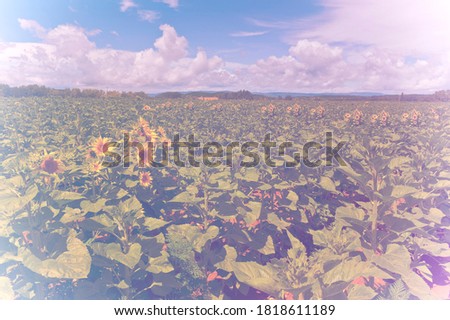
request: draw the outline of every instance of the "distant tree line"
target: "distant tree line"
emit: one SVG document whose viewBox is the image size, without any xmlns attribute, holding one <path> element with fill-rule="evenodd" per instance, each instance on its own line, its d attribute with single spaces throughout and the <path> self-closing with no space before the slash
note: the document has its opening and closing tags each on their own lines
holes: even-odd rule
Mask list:
<svg viewBox="0 0 450 320">
<path fill-rule="evenodd" d="M 144 92 L 118 91 L 114 90 L 84 89 L 75 88 L 57 89 L 36 85 L 30 85 L 14 87 L 4 84 L 0 84 L 0 96 L 11 97 L 44 97 L 53 96 L 83 98 L 111 98 L 115 97 L 148 98 L 149 96 Z M 306 97 L 279 96 L 278 99 L 285 100 L 308 99 L 357 100 L 384 101 L 450 101 L 450 90 L 443 90 L 430 94 L 413 94 L 387 95 L 364 96 L 348 95 L 335 95 L 331 96 L 323 95 L 317 95 Z M 159 94 L 155 97 L 168 99 L 209 97 L 217 97 L 224 100 L 256 100 L 277 99 L 274 97 L 269 97 L 262 94 L 254 94 L 247 90 L 242 90 L 234 92 L 229 91 L 215 92 L 191 92 L 187 93 L 173 92 L 167 92 Z"/>
<path fill-rule="evenodd" d="M 76 88 L 68 89 L 57 89 L 36 85 L 31 85 L 16 87 L 11 87 L 8 85 L 0 84 L 0 96 L 11 97 L 39 97 L 58 96 L 63 97 L 86 98 L 122 97 L 139 97 L 146 98 L 149 96 L 144 92 L 131 92 L 113 91 L 109 91 L 94 89 L 80 89 Z"/>
</svg>

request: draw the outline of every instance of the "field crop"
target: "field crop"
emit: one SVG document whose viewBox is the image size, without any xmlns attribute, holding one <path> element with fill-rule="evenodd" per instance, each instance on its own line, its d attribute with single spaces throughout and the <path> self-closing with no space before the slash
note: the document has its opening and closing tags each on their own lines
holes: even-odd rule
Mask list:
<svg viewBox="0 0 450 320">
<path fill-rule="evenodd" d="M 447 299 L 450 291 L 450 116 L 448 103 L 296 99 L 267 101 L 130 98 L 0 98 L 0 293 L 3 298 L 28 299 Z M 177 134 L 185 144 L 176 163 L 171 150 L 180 146 L 174 138 Z M 273 151 L 269 158 L 265 145 L 269 132 Z M 188 149 L 189 135 L 203 146 Z M 158 159 L 164 155 L 168 149 L 169 161 L 162 165 Z"/>
</svg>

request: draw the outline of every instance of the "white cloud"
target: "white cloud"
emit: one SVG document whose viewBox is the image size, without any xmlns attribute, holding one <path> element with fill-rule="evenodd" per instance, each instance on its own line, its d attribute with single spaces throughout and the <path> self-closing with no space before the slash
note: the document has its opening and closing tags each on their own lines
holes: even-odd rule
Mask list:
<svg viewBox="0 0 450 320">
<path fill-rule="evenodd" d="M 294 25 L 294 31 L 289 35 L 289 39 L 294 40 L 305 38 L 317 40 L 326 43 L 344 43 L 351 46 L 362 46 L 375 47 L 396 54 L 419 57 L 425 55 L 435 55 L 450 50 L 450 42 L 442 39 L 450 39 L 450 7 L 447 0 L 428 1 L 424 0 L 396 0 L 388 1 L 368 0 L 364 1 L 354 0 L 321 0 L 325 10 L 320 14 L 311 18 L 298 21 Z"/>
<path fill-rule="evenodd" d="M 46 29 L 39 24 L 39 23 L 34 20 L 31 20 L 19 18 L 18 20 L 19 24 L 22 29 L 31 31 L 33 33 L 38 37 L 42 38 L 45 34 L 46 33 Z"/>
<path fill-rule="evenodd" d="M 216 85 L 217 81 L 210 75 L 224 64 L 219 57 L 208 57 L 204 51 L 198 51 L 194 57 L 188 56 L 188 42 L 186 38 L 179 36 L 173 27 L 169 25 L 160 26 L 163 35 L 154 41 L 154 45 L 148 49 L 137 52 L 118 50 L 107 48 L 103 49 L 97 48 L 94 42 L 89 39 L 86 31 L 78 26 L 68 25 L 60 25 L 42 35 L 42 43 L 0 43 L 0 83 L 6 83 L 12 85 L 39 84 L 54 87 L 87 87 L 106 88 L 124 90 L 143 90 L 148 92 L 166 90 L 173 88 L 185 89 L 202 86 L 199 79 L 208 79 L 208 84 Z"/>
<path fill-rule="evenodd" d="M 229 63 L 216 56 L 210 58 L 202 49 L 190 56 L 188 39 L 179 35 L 173 27 L 167 24 L 159 26 L 162 34 L 148 49 L 136 52 L 108 48 L 100 49 L 89 37 L 93 33 L 76 26 L 64 24 L 48 31 L 34 20 L 19 19 L 20 26 L 41 38 L 39 43 L 10 43 L 0 42 L 0 83 L 19 85 L 36 83 L 51 86 L 114 88 L 124 90 L 143 90 L 149 92 L 168 90 L 237 89 L 243 88 L 255 91 L 340 92 L 371 91 L 391 93 L 408 92 L 430 92 L 450 88 L 450 42 L 442 40 L 450 38 L 450 28 L 444 28 L 443 16 L 450 15 L 450 11 L 443 13 L 435 8 L 420 7 L 414 2 L 415 11 L 408 7 L 400 11 L 402 0 L 393 0 L 390 12 L 381 1 L 366 1 L 372 13 L 367 15 L 357 0 L 336 0 L 331 5 L 331 0 L 324 0 L 325 12 L 309 19 L 293 22 L 258 23 L 266 28 L 282 28 L 291 44 L 285 54 L 263 58 L 251 64 Z M 418 8 L 433 17 L 423 17 L 417 12 Z M 418 44 L 415 34 L 425 45 Z M 421 33 L 430 33 L 429 38 Z M 426 22 L 432 25 L 422 25 Z"/>
<path fill-rule="evenodd" d="M 132 0 L 121 0 L 120 5 L 120 9 L 123 13 L 124 12 L 131 8 L 136 7 L 137 7 L 137 4 Z"/>
<path fill-rule="evenodd" d="M 140 18 L 141 19 L 149 22 L 153 22 L 156 20 L 160 18 L 160 14 L 158 12 L 150 10 L 138 10 L 138 14 Z"/>
<path fill-rule="evenodd" d="M 264 21 L 248 19 L 255 26 L 277 29 L 284 33 L 284 39 L 293 46 L 289 52 L 294 61 L 309 61 L 308 65 L 320 69 L 333 68 L 340 63 L 345 63 L 345 68 L 333 78 L 322 79 L 324 84 L 335 83 L 340 78 L 351 91 L 360 90 L 364 91 L 371 90 L 389 92 L 429 92 L 450 87 L 450 47 L 450 42 L 443 39 L 450 39 L 450 8 L 447 0 L 428 1 L 424 0 L 409 1 L 404 0 L 380 1 L 376 0 L 320 0 L 324 10 L 314 16 L 291 21 Z M 327 56 L 328 61 L 321 57 L 321 44 L 336 49 L 335 55 Z M 301 56 L 297 56 L 298 47 L 305 39 L 309 39 L 302 45 L 309 45 L 309 49 L 303 52 Z M 310 46 L 314 41 L 316 48 Z M 340 56 L 339 61 L 332 59 Z"/>
<path fill-rule="evenodd" d="M 268 31 L 250 32 L 242 31 L 238 31 L 240 32 L 235 32 L 230 34 L 230 36 L 235 37 L 245 37 L 260 36 L 268 33 Z"/>
<path fill-rule="evenodd" d="M 179 5 L 179 0 L 153 0 L 156 2 L 161 2 L 168 5 L 169 7 L 173 8 L 177 8 Z"/>
</svg>

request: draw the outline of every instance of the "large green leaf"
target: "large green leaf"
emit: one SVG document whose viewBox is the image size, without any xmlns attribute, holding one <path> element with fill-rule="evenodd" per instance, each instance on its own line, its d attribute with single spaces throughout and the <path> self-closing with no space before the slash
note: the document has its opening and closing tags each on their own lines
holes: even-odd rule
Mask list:
<svg viewBox="0 0 450 320">
<path fill-rule="evenodd" d="M 402 274 L 410 270 L 411 259 L 410 254 L 408 250 L 405 246 L 398 244 L 388 244 L 387 248 L 385 253 L 381 255 L 372 255 L 372 261 L 379 266 L 387 270 L 398 274 Z"/>
<path fill-rule="evenodd" d="M 162 255 L 154 258 L 150 257 L 148 262 L 149 266 L 146 269 L 146 271 L 156 274 L 161 273 L 167 273 L 173 271 L 174 269 L 168 258 L 170 256 L 169 255 L 166 251 L 162 251 Z"/>
<path fill-rule="evenodd" d="M 129 248 L 128 253 L 123 253 L 120 244 L 116 243 L 105 244 L 103 243 L 93 243 L 91 246 L 96 254 L 103 256 L 109 259 L 114 260 L 126 266 L 132 270 L 138 263 L 141 257 L 142 252 L 141 249 L 141 245 L 138 243 L 133 243 Z"/>
<path fill-rule="evenodd" d="M 345 260 L 340 263 L 329 271 L 324 274 L 323 280 L 325 284 L 330 285 L 336 282 L 341 281 L 346 282 L 350 282 L 357 278 L 362 276 L 367 277 L 371 276 L 380 278 L 384 279 L 388 279 L 392 278 L 389 274 L 377 267 L 373 264 L 367 261 L 361 261 L 357 259 L 353 259 L 349 260 Z"/>
<path fill-rule="evenodd" d="M 331 192 L 336 192 L 336 188 L 335 184 L 332 179 L 326 176 L 322 176 L 320 179 L 319 185 L 324 189 Z"/>
<path fill-rule="evenodd" d="M 144 225 L 146 228 L 146 229 L 150 231 L 158 229 L 170 223 L 161 219 L 152 218 L 150 217 L 146 217 L 144 221 Z"/>
<path fill-rule="evenodd" d="M 91 257 L 88 250 L 81 240 L 75 237 L 75 233 L 71 233 L 67 240 L 67 251 L 61 254 L 55 259 L 51 259 L 41 260 L 33 254 L 30 250 L 26 249 L 20 250 L 20 255 L 22 258 L 23 264 L 29 269 L 45 277 L 52 278 L 65 278 L 78 279 L 87 278 L 90 271 L 91 261 Z"/>
<path fill-rule="evenodd" d="M 187 191 L 186 191 L 176 195 L 176 196 L 169 201 L 170 202 L 192 203 L 194 203 L 199 202 L 203 200 L 202 198 L 198 198 L 194 195 L 191 193 Z"/>
<path fill-rule="evenodd" d="M 270 236 L 268 236 L 265 244 L 262 248 L 258 249 L 259 252 L 265 255 L 275 254 L 275 249 L 272 237 Z"/>
<path fill-rule="evenodd" d="M 187 242 L 191 244 L 195 251 L 201 252 L 203 247 L 207 241 L 215 238 L 219 233 L 219 228 L 216 226 L 210 226 L 207 230 L 203 232 L 196 226 L 191 225 L 187 224 L 181 225 L 172 225 L 166 229 L 169 233 L 177 233 L 181 236 L 185 238 Z"/>
<path fill-rule="evenodd" d="M 275 269 L 269 265 L 264 266 L 252 261 L 247 262 L 233 262 L 232 264 L 234 273 L 236 277 L 239 281 L 252 287 L 256 289 L 272 295 L 277 295 L 282 288 L 280 279 L 278 279 L 277 273 Z"/>
<path fill-rule="evenodd" d="M 24 195 L 21 195 L 12 188 L 7 185 L 2 185 L 0 182 L 0 212 L 10 213 L 11 214 L 21 209 L 32 200 L 33 200 L 39 191 L 36 185 L 30 186 L 26 191 Z"/>
</svg>

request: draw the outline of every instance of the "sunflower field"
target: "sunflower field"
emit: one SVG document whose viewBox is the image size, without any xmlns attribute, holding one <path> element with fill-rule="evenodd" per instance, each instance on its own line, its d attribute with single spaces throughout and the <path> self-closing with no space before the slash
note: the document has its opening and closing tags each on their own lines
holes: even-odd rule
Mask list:
<svg viewBox="0 0 450 320">
<path fill-rule="evenodd" d="M 393 299 L 448 299 L 450 291 L 450 108 L 446 103 L 336 100 L 330 99 L 262 100 L 254 101 L 234 100 L 200 101 L 195 99 L 117 98 L 0 98 L 0 298 L 11 299 Z M 147 155 L 161 151 L 163 145 L 170 147 L 176 134 L 184 141 L 192 134 L 199 141 L 225 146 L 230 142 L 263 141 L 268 132 L 277 144 L 290 141 L 292 150 L 301 150 L 306 143 L 316 142 L 314 160 L 323 163 L 314 167 L 302 161 L 291 167 L 282 164 L 297 159 L 289 150 L 273 157 L 274 167 L 261 163 L 252 167 L 240 165 L 250 154 L 229 153 L 231 164 L 183 166 L 172 163 L 156 167 Z M 339 154 L 345 164 L 329 158 L 318 146 L 335 146 L 343 141 Z M 131 143 L 131 150 L 115 165 L 105 165 L 117 153 Z M 262 149 L 252 150 L 252 158 L 266 159 Z M 134 147 L 153 142 L 152 151 Z"/>
</svg>

